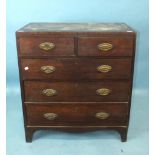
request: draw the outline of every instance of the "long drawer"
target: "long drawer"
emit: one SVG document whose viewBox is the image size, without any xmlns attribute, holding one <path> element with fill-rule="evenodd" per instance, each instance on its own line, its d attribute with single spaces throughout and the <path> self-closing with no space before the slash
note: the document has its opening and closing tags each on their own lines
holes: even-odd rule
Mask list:
<svg viewBox="0 0 155 155">
<path fill-rule="evenodd" d="M 56 59 L 23 59 L 21 63 L 22 73 L 22 77 L 24 80 L 27 79 L 45 79 L 74 80 L 87 79 L 85 80 L 94 79 L 129 79 L 131 74 L 131 59 L 127 58 L 121 59 L 80 59 L 76 58 L 72 59 L 68 58 L 64 59 L 62 58 Z"/>
<path fill-rule="evenodd" d="M 51 82 L 45 81 L 47 82 L 35 81 L 26 81 L 24 82 L 25 96 L 25 102 L 60 102 L 77 102 L 75 101 L 82 102 L 107 102 L 105 101 L 112 102 L 121 102 L 128 101 L 129 97 L 129 94 L 130 82 L 126 81 L 122 82 L 116 81 L 117 82 L 112 81 L 112 82 L 108 81 L 96 82 Z"/>
<path fill-rule="evenodd" d="M 38 126 L 63 126 L 84 125 L 100 125 L 100 126 L 104 125 L 108 126 L 109 125 L 126 125 L 127 118 L 128 112 L 128 104 L 114 103 L 115 104 L 111 103 L 105 104 L 107 103 L 101 104 L 103 103 L 93 104 L 90 103 L 86 104 L 73 104 L 75 103 L 65 104 L 62 103 L 58 104 L 50 103 L 48 104 L 43 103 L 39 104 L 26 104 L 27 125 Z"/>
</svg>

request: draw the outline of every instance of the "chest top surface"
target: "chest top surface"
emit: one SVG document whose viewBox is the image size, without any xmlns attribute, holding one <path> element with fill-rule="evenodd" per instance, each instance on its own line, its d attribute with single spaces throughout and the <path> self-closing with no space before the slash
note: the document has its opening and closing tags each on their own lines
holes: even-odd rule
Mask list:
<svg viewBox="0 0 155 155">
<path fill-rule="evenodd" d="M 127 25 L 123 23 L 30 23 L 25 26 L 17 31 L 18 32 L 134 32 L 134 30 Z"/>
</svg>

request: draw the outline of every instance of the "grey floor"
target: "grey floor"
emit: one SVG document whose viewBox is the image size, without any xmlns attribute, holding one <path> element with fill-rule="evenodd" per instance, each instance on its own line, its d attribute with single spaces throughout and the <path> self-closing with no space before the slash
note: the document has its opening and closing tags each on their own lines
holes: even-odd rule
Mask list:
<svg viewBox="0 0 155 155">
<path fill-rule="evenodd" d="M 26 143 L 25 140 L 24 133 L 22 112 L 21 101 L 19 92 L 19 88 L 9 89 L 8 87 L 7 92 L 7 155 L 72 155 L 76 154 L 81 155 L 137 155 L 148 155 L 148 99 L 148 95 L 147 91 L 134 91 L 133 93 L 131 113 L 130 125 L 128 133 L 128 141 L 124 143 L 120 142 L 120 137 L 118 133 L 114 131 L 99 131 L 75 134 L 53 131 L 39 131 L 34 134 L 33 143 Z"/>
</svg>

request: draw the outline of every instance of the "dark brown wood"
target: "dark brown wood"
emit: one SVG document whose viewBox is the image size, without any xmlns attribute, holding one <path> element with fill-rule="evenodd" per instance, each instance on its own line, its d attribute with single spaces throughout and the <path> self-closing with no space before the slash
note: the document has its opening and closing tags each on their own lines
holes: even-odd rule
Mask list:
<svg viewBox="0 0 155 155">
<path fill-rule="evenodd" d="M 25 134 L 26 142 L 32 142 L 33 135 L 35 131 L 35 129 L 33 128 L 26 128 L 25 130 Z"/>
<path fill-rule="evenodd" d="M 20 50 L 19 51 L 19 55 L 28 56 L 61 56 L 67 55 L 71 56 L 74 55 L 74 38 L 62 38 L 56 37 L 58 38 L 46 37 L 40 37 L 42 38 L 36 37 L 23 37 L 19 39 L 19 46 Z M 45 43 L 46 42 L 54 43 L 55 45 L 55 47 L 54 48 L 47 51 L 40 48 L 39 46 L 41 43 Z"/>
<path fill-rule="evenodd" d="M 129 88 L 130 83 L 128 81 L 122 82 L 107 82 L 109 81 L 103 82 L 70 82 L 49 82 L 27 81 L 23 84 L 25 85 L 25 102 L 105 102 L 123 102 L 128 101 L 129 91 L 130 86 Z M 53 96 L 46 96 L 42 94 L 42 93 L 44 89 L 53 89 L 57 91 L 57 94 Z M 105 88 L 110 90 L 111 91 L 108 95 L 102 96 L 98 95 L 96 92 L 97 89 L 102 89 L 100 88 Z"/>
<path fill-rule="evenodd" d="M 121 137 L 121 141 L 124 142 L 128 141 L 127 140 L 127 136 L 128 128 L 118 128 L 117 130 L 119 133 Z"/>
<path fill-rule="evenodd" d="M 118 35 L 119 36 L 106 37 L 106 34 L 105 37 L 79 37 L 78 42 L 78 55 L 83 56 L 132 56 L 133 52 L 133 45 L 134 43 L 133 38 L 129 37 L 121 37 Z M 98 49 L 98 45 L 102 43 L 109 43 L 113 45 L 113 48 L 110 50 L 105 52 L 101 50 Z"/>
<path fill-rule="evenodd" d="M 117 131 L 120 135 L 121 139 L 122 142 L 126 142 L 127 138 L 127 126 L 100 126 L 102 125 L 98 126 L 85 126 L 87 125 L 79 126 L 73 126 L 69 125 L 71 126 L 27 126 L 26 129 L 33 129 L 34 131 L 33 133 L 36 131 L 43 130 L 57 130 L 65 132 L 74 133 L 72 132 L 77 133 L 92 131 L 99 130 L 105 131 L 104 130 L 108 131 L 106 130 L 113 130 Z M 28 142 L 32 142 L 32 139 L 33 135 L 34 134 L 32 134 L 27 141 Z"/>
<path fill-rule="evenodd" d="M 27 113 L 27 125 L 30 126 L 48 126 L 46 125 L 53 126 L 69 126 L 69 125 L 73 126 L 78 125 L 76 126 L 88 125 L 93 126 L 97 125 L 108 126 L 114 125 L 119 126 L 126 126 L 127 117 L 128 113 L 128 104 L 117 103 L 111 103 L 105 104 L 99 103 L 93 104 L 93 103 L 86 105 L 88 104 L 80 104 L 80 103 L 75 105 L 74 103 L 65 104 L 51 103 L 47 104 L 43 103 L 44 104 L 28 104 L 26 105 Z M 109 117 L 105 119 L 100 119 L 95 117 L 96 113 L 100 113 L 98 112 L 104 112 L 109 114 Z M 49 120 L 43 117 L 45 113 L 53 113 L 57 114 L 57 117 L 53 120 Z"/>
<path fill-rule="evenodd" d="M 129 122 L 132 90 L 134 63 L 135 49 L 136 35 L 133 29 L 126 25 L 121 23 L 109 24 L 102 23 L 98 24 L 56 23 L 31 23 L 16 32 L 17 42 L 18 57 L 20 76 L 21 92 L 23 109 L 25 133 L 27 142 L 31 142 L 32 140 L 33 133 L 38 130 L 52 129 L 77 132 L 83 131 L 108 129 L 109 130 L 115 130 L 120 133 L 122 142 L 127 141 L 127 133 Z M 40 71 L 40 66 L 53 65 L 57 68 L 54 73 L 46 75 Z M 48 52 L 40 49 L 39 44 L 43 42 L 53 42 L 56 47 Z M 107 52 L 102 52 L 98 50 L 97 45 L 104 42 L 113 44 L 113 48 Z M 107 73 L 100 73 L 95 70 L 98 65 L 102 65 L 104 64 L 112 66 L 112 70 Z M 48 88 L 52 88 L 58 91 L 57 95 L 49 97 L 42 95 L 42 89 L 46 89 Z M 103 87 L 106 87 L 112 90 L 109 95 L 105 96 L 96 95 L 96 90 Z M 94 114 L 100 111 L 110 113 L 110 116 L 104 120 L 99 120 L 94 117 Z M 53 112 L 57 113 L 59 117 L 57 119 L 50 121 L 41 116 L 48 112 Z"/>
<path fill-rule="evenodd" d="M 131 60 L 130 58 L 118 59 L 104 59 L 84 58 L 54 58 L 50 59 L 25 59 L 21 62 L 22 72 L 22 76 L 23 80 L 34 79 L 44 79 L 63 80 L 88 80 L 109 79 L 129 79 L 131 74 Z M 41 71 L 41 66 L 53 66 L 55 67 L 55 71 L 49 74 L 47 74 Z M 108 65 L 112 67 L 112 69 L 108 72 L 104 73 L 97 70 L 97 67 L 102 65 Z"/>
</svg>

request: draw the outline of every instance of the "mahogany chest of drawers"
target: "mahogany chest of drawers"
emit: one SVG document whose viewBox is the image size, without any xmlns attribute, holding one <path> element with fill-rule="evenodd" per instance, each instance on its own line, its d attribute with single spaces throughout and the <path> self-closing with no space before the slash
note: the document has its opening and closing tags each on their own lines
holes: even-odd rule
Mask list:
<svg viewBox="0 0 155 155">
<path fill-rule="evenodd" d="M 20 77 L 21 90 L 25 129 L 26 141 L 31 142 L 34 131 L 46 129 L 56 129 L 68 131 L 81 131 L 105 129 L 115 130 L 120 133 L 122 141 L 126 141 L 129 122 L 131 100 L 135 50 L 136 34 L 130 27 L 122 23 L 106 24 L 102 23 L 98 24 L 89 24 L 85 23 L 81 24 L 71 23 L 30 23 L 16 32 L 18 56 Z"/>
</svg>

